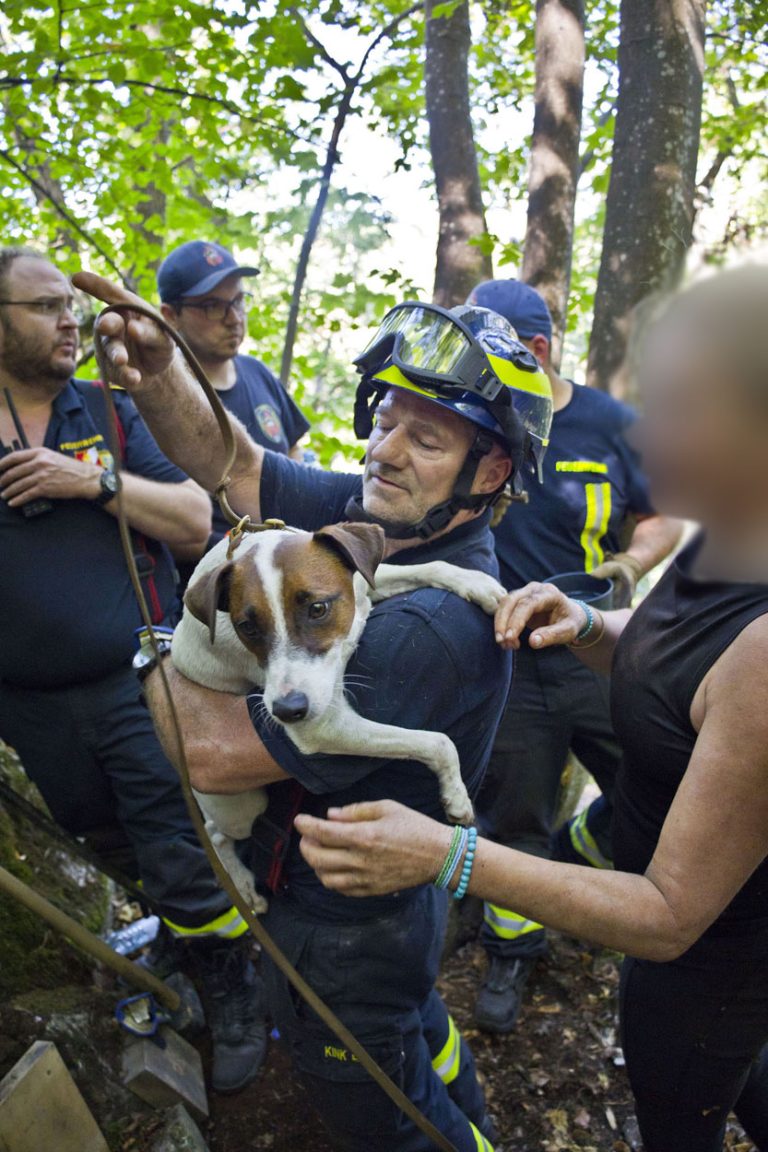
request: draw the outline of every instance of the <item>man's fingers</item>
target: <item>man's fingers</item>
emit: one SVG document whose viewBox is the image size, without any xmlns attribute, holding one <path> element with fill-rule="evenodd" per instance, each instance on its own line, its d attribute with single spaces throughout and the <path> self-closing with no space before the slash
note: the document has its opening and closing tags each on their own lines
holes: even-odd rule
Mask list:
<svg viewBox="0 0 768 1152">
<path fill-rule="evenodd" d="M 571 620 L 567 620 L 543 627 L 538 628 L 532 632 L 529 642 L 532 648 L 537 649 L 571 644 L 575 640 L 578 630 Z"/>
<path fill-rule="evenodd" d="M 94 273 L 79 270 L 71 279 L 74 286 L 106 304 L 142 304 L 140 298 L 126 289 L 122 286 Z"/>
<path fill-rule="evenodd" d="M 390 801 L 370 801 L 353 804 L 340 808 L 329 808 L 327 815 L 328 821 L 333 821 L 350 823 L 372 821 L 383 818 L 387 813 L 388 809 L 394 804 Z"/>
</svg>

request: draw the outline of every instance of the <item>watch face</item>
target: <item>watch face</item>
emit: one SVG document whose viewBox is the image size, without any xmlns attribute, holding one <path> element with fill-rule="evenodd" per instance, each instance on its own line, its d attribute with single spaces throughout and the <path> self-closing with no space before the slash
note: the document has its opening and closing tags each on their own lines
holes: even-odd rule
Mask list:
<svg viewBox="0 0 768 1152">
<path fill-rule="evenodd" d="M 115 473 L 110 471 L 106 471 L 102 473 L 101 480 L 101 485 L 102 489 L 105 493 L 109 493 L 113 495 L 117 494 L 119 486 L 117 477 Z"/>
</svg>

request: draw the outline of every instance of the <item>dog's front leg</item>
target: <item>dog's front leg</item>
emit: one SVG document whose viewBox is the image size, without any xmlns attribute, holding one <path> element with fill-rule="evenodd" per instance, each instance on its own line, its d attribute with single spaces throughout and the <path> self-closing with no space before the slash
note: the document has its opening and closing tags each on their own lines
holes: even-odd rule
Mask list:
<svg viewBox="0 0 768 1152">
<path fill-rule="evenodd" d="M 374 722 L 359 716 L 344 699 L 335 708 L 332 717 L 324 717 L 320 723 L 312 721 L 305 727 L 303 723 L 293 724 L 288 731 L 300 751 L 308 755 L 317 753 L 365 756 L 387 759 L 421 761 L 437 776 L 443 805 L 448 818 L 456 823 L 469 824 L 473 818 L 473 807 L 462 778 L 457 750 L 450 738 L 443 733 L 408 729 Z"/>
<path fill-rule="evenodd" d="M 375 587 L 369 594 L 374 602 L 423 587 L 441 588 L 454 593 L 462 598 L 479 606 L 489 615 L 493 615 L 505 593 L 503 586 L 491 576 L 476 570 L 464 569 L 443 561 L 434 561 L 424 564 L 400 566 L 383 564 L 378 567 L 375 578 Z"/>
</svg>

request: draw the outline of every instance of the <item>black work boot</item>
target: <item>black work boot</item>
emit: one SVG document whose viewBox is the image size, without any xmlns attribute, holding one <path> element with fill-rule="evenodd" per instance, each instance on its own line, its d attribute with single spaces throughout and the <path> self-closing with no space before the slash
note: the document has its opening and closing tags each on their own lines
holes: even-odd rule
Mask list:
<svg viewBox="0 0 768 1152">
<path fill-rule="evenodd" d="M 267 1040 L 263 1003 L 263 984 L 250 958 L 250 941 L 247 936 L 234 941 L 206 938 L 190 945 L 200 973 L 207 1018 L 213 1042 L 212 1087 L 215 1092 L 230 1093 L 240 1091 L 255 1079 L 265 1059 Z"/>
<path fill-rule="evenodd" d="M 475 1020 L 478 1027 L 484 1031 L 501 1034 L 514 1030 L 522 1005 L 525 988 L 531 972 L 536 962 L 536 958 L 506 959 L 491 955 L 488 972 L 478 994 L 475 1007 Z"/>
</svg>

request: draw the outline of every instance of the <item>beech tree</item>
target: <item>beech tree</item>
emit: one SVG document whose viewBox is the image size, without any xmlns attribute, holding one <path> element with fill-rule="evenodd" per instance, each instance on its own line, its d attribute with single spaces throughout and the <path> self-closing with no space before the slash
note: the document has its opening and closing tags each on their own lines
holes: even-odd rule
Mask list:
<svg viewBox="0 0 768 1152">
<path fill-rule="evenodd" d="M 702 102 L 706 0 L 622 0 L 620 13 L 619 84 L 611 173 L 588 363 L 588 384 L 624 397 L 629 386 L 624 368 L 631 326 L 639 306 L 653 294 L 669 290 L 680 276 L 692 237 Z"/>
<path fill-rule="evenodd" d="M 579 173 L 585 49 L 584 0 L 537 0 L 535 42 L 535 105 L 528 188 L 528 210 L 521 278 L 541 292 L 549 306 L 553 321 L 552 360 L 559 367 L 570 285 L 576 192 Z"/>
<path fill-rule="evenodd" d="M 468 2 L 449 4 L 426 0 L 425 66 L 424 70 L 426 115 L 429 128 L 429 141 L 438 203 L 439 225 L 434 287 L 434 302 L 447 307 L 462 304 L 475 284 L 493 275 L 490 251 L 482 244 L 486 227 L 471 114 L 468 67 L 471 38 Z"/>
</svg>

